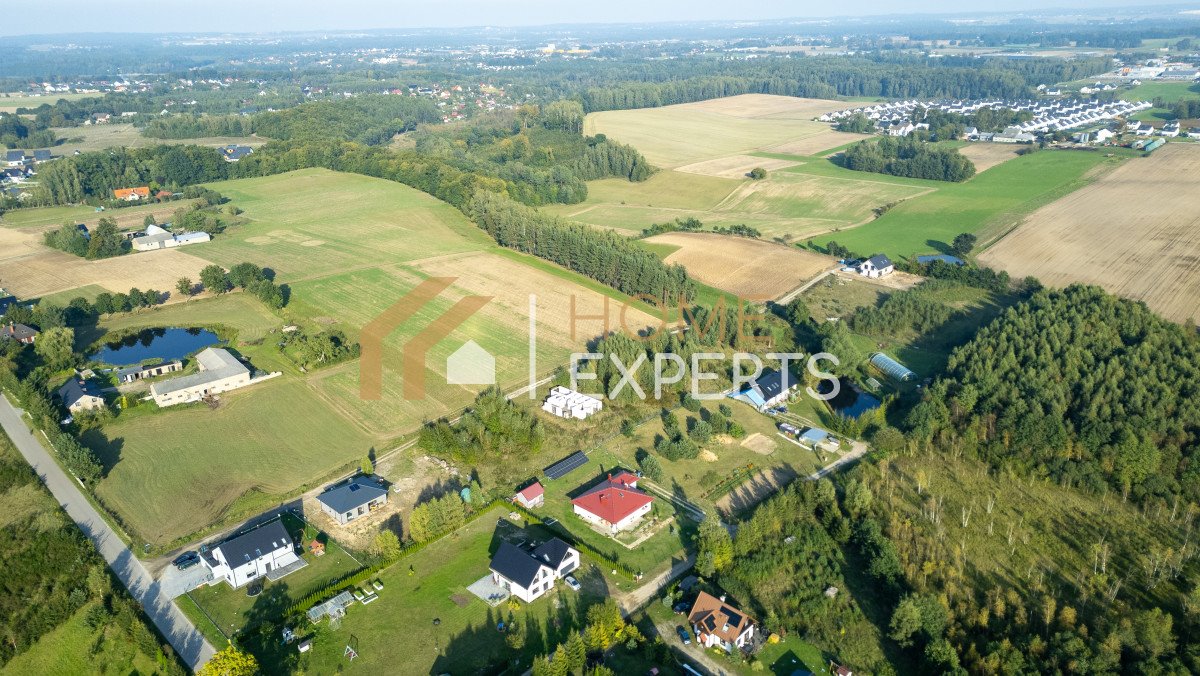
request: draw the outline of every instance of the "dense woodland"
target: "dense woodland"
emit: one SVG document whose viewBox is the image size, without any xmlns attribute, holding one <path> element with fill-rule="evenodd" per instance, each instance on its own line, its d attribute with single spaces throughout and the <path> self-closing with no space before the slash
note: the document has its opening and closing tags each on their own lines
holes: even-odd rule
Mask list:
<svg viewBox="0 0 1200 676">
<path fill-rule="evenodd" d="M 904 177 L 959 182 L 969 179 L 976 173 L 972 162 L 955 149 L 934 146 L 914 136 L 904 137 L 885 137 L 860 142 L 847 149 L 842 156 L 843 165 L 849 169 Z"/>
</svg>

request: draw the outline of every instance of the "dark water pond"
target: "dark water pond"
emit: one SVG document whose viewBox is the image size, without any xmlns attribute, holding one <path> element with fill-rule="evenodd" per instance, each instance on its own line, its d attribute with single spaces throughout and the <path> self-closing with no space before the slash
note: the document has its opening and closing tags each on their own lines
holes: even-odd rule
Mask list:
<svg viewBox="0 0 1200 676">
<path fill-rule="evenodd" d="M 221 342 L 216 334 L 206 329 L 198 328 L 151 328 L 130 335 L 120 340 L 108 343 L 96 353 L 90 355 L 89 359 L 116 366 L 121 366 L 137 364 L 149 359 L 157 358 L 166 361 L 178 359 L 204 348 Z"/>
<path fill-rule="evenodd" d="M 838 395 L 828 402 L 836 413 L 851 418 L 856 418 L 863 414 L 880 406 L 881 400 L 873 395 L 858 390 L 850 380 L 843 378 L 840 382 L 841 386 Z M 817 388 L 819 392 L 824 393 L 831 391 L 832 385 L 827 381 L 821 381 Z"/>
</svg>

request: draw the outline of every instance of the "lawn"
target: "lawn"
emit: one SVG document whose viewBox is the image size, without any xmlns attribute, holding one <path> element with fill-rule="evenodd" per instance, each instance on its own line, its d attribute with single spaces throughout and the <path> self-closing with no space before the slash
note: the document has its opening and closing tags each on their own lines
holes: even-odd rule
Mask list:
<svg viewBox="0 0 1200 676">
<path fill-rule="evenodd" d="M 107 640 L 100 640 L 107 632 L 106 628 L 90 629 L 86 623 L 86 617 L 93 604 L 88 604 L 77 611 L 66 621 L 41 637 L 36 643 L 0 667 L 0 673 L 16 676 L 32 674 L 52 674 L 64 676 L 104 673 L 148 674 L 161 673 L 153 656 L 144 654 L 122 637 L 111 637 Z M 99 646 L 99 652 L 92 652 L 93 646 Z"/>
<path fill-rule="evenodd" d="M 196 589 L 187 594 L 193 605 L 184 604 L 189 610 L 200 609 L 198 616 L 200 627 L 212 627 L 208 620 L 218 626 L 225 636 L 233 636 L 246 628 L 265 622 L 275 622 L 293 603 L 319 590 L 332 580 L 341 578 L 358 570 L 363 566 L 332 539 L 319 537 L 315 528 L 290 515 L 284 515 L 284 522 L 297 545 L 309 542 L 315 538 L 324 540 L 327 552 L 320 558 L 306 551 L 301 557 L 308 563 L 306 567 L 274 582 L 267 581 L 260 595 L 251 598 L 246 592 L 249 586 L 234 590 L 225 582 Z M 218 636 L 208 636 L 215 645 L 223 645 L 224 639 Z"/>
<path fill-rule="evenodd" d="M 0 112 L 14 112 L 19 108 L 35 108 L 44 104 L 53 105 L 59 100 L 76 101 L 86 98 L 100 98 L 104 94 L 96 93 L 54 93 L 36 96 L 22 94 L 9 93 L 0 95 Z"/>
<path fill-rule="evenodd" d="M 338 630 L 331 630 L 327 621 L 316 627 L 312 652 L 305 655 L 272 653 L 264 663 L 270 665 L 268 673 L 394 673 L 398 674 L 490 672 L 511 661 L 519 662 L 518 673 L 528 667 L 533 655 L 545 653 L 581 622 L 585 609 L 604 593 L 606 582 L 597 572 L 578 575 L 585 586 L 582 596 L 560 585 L 554 593 L 512 611 L 506 603 L 493 609 L 465 589 L 488 573 L 489 560 L 503 537 L 519 542 L 529 537 L 502 517 L 503 511 L 494 510 L 382 572 L 379 577 L 385 588 L 371 605 L 350 607 Z M 496 630 L 499 621 L 514 622 L 527 635 L 524 649 L 518 653 L 505 644 L 505 634 Z M 346 645 L 354 645 L 359 656 L 351 662 L 343 657 Z"/>
<path fill-rule="evenodd" d="M 917 254 L 949 252 L 949 244 L 958 233 L 976 233 L 982 243 L 988 243 L 1008 231 L 1033 210 L 1071 192 L 1096 179 L 1100 173 L 1115 166 L 1121 159 L 1106 158 L 1100 152 L 1040 151 L 1010 160 L 962 183 L 944 183 L 935 191 L 899 204 L 877 219 L 853 229 L 820 236 L 810 241 L 819 248 L 833 240 L 855 252 L 866 255 L 880 252 L 901 258 Z"/>
</svg>

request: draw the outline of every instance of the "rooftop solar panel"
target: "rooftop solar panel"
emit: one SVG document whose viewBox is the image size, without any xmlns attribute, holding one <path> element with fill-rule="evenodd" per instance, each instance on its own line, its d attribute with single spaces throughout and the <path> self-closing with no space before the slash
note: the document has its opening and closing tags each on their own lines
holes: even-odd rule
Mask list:
<svg viewBox="0 0 1200 676">
<path fill-rule="evenodd" d="M 557 462 L 548 467 L 544 471 L 546 476 L 551 479 L 558 479 L 579 468 L 588 463 L 588 456 L 580 450 Z"/>
</svg>

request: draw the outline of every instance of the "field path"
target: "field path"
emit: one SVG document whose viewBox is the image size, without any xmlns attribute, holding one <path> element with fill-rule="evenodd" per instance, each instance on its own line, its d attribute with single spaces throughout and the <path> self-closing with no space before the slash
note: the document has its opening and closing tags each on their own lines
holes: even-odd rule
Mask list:
<svg viewBox="0 0 1200 676">
<path fill-rule="evenodd" d="M 55 498 L 84 534 L 88 537 L 116 575 L 181 658 L 193 671 L 198 670 L 215 654 L 215 650 L 149 574 L 143 565 L 87 500 L 76 482 L 63 471 L 25 426 L 21 412 L 11 404 L 5 396 L 0 395 L 0 424 Z"/>
</svg>

